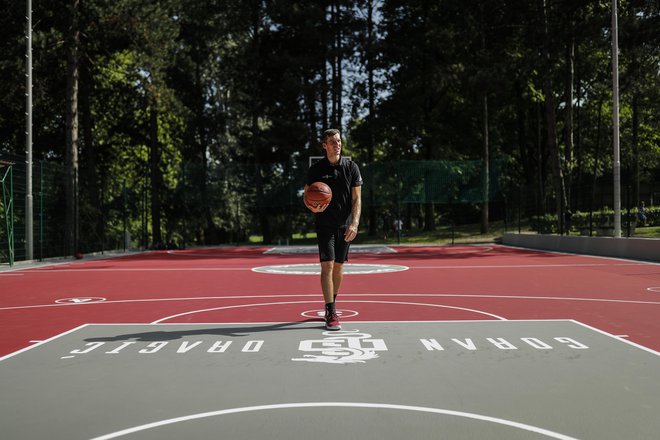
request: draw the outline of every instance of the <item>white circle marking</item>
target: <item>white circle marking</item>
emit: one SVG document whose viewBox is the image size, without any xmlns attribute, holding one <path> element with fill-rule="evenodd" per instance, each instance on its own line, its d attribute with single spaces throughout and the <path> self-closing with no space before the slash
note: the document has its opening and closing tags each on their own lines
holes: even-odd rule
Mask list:
<svg viewBox="0 0 660 440">
<path fill-rule="evenodd" d="M 175 318 L 183 316 L 211 311 L 239 308 L 265 306 L 295 304 L 312 303 L 316 303 L 319 301 L 291 301 L 289 302 L 278 302 L 251 304 L 245 304 L 210 308 L 190 311 L 168 316 L 152 322 L 151 324 L 157 324 Z M 362 300 L 344 300 L 344 302 L 361 303 L 380 303 L 385 304 L 408 305 L 424 306 L 438 308 L 444 308 L 460 310 L 481 314 L 495 318 L 499 320 L 506 321 L 507 319 L 503 317 L 483 311 L 472 309 L 453 306 L 423 303 L 404 302 L 392 301 Z"/>
<path fill-rule="evenodd" d="M 302 264 L 274 265 L 255 267 L 250 270 L 260 273 L 298 275 L 319 275 L 321 272 L 320 263 L 304 263 Z M 344 266 L 344 274 L 349 275 L 387 273 L 398 272 L 408 270 L 409 266 L 395 265 L 371 264 L 352 264 L 346 263 Z"/>
<path fill-rule="evenodd" d="M 269 410 L 300 408 L 320 408 L 341 407 L 398 410 L 410 411 L 453 416 L 499 424 L 543 435 L 552 438 L 562 440 L 577 440 L 576 438 L 531 425 L 495 417 L 472 413 L 436 408 L 390 404 L 339 402 L 311 402 L 307 403 L 296 403 L 265 405 L 227 409 L 195 414 L 158 421 L 126 429 L 91 439 L 93 440 L 109 440 L 138 432 L 187 421 L 232 414 Z"/>
</svg>

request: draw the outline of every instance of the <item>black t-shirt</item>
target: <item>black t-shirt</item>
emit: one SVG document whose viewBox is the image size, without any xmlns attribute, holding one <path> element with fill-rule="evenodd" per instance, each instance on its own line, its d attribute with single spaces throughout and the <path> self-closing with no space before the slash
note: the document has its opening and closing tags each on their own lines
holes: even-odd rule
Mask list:
<svg viewBox="0 0 660 440">
<path fill-rule="evenodd" d="M 356 163 L 347 158 L 341 157 L 336 165 L 331 164 L 325 156 L 324 158 L 313 164 L 308 171 L 306 184 L 310 185 L 315 182 L 322 182 L 327 184 L 332 191 L 332 199 L 330 204 L 325 211 L 315 214 L 316 222 L 316 226 L 337 227 L 347 226 L 351 222 L 352 200 L 352 188 L 359 186 L 363 183 L 359 169 Z"/>
</svg>

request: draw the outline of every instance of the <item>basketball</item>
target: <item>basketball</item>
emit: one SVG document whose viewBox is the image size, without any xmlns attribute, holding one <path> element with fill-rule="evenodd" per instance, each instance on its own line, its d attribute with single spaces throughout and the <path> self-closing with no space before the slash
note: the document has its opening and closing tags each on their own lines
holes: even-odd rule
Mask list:
<svg viewBox="0 0 660 440">
<path fill-rule="evenodd" d="M 306 203 L 315 207 L 320 205 L 329 204 L 332 198 L 332 192 L 329 186 L 322 182 L 313 182 L 308 188 L 305 194 Z"/>
</svg>

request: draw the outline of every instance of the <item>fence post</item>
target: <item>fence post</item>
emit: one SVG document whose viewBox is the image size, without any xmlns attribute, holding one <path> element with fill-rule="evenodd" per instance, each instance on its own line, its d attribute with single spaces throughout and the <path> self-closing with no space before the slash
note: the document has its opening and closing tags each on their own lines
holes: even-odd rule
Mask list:
<svg viewBox="0 0 660 440">
<path fill-rule="evenodd" d="M 519 186 L 518 193 L 517 222 L 518 228 L 518 232 L 520 235 L 521 231 L 521 217 L 522 197 L 522 188 L 520 187 Z"/>
<path fill-rule="evenodd" d="M 122 185 L 123 187 L 123 207 L 122 211 L 123 225 L 123 233 L 122 235 L 123 249 L 125 253 L 127 249 L 127 198 L 126 185 L 126 181 L 124 180 Z"/>
<path fill-rule="evenodd" d="M 630 207 L 630 185 L 626 185 L 626 204 L 627 212 L 626 219 L 627 235 L 628 239 L 631 235 L 631 228 Z"/>
<path fill-rule="evenodd" d="M 3 192 L 3 203 L 5 210 L 5 219 L 8 247 L 8 257 L 10 268 L 14 263 L 14 214 L 13 191 L 13 166 L 10 164 L 1 181 Z M 9 189 L 7 189 L 7 178 L 9 181 Z"/>
<path fill-rule="evenodd" d="M 44 200 L 43 177 L 43 171 L 44 163 L 43 158 L 40 162 L 40 184 L 39 197 L 40 211 L 39 218 L 40 228 L 39 232 L 40 252 L 39 260 L 43 262 L 43 252 L 44 230 L 44 225 L 43 227 L 44 219 Z"/>
</svg>

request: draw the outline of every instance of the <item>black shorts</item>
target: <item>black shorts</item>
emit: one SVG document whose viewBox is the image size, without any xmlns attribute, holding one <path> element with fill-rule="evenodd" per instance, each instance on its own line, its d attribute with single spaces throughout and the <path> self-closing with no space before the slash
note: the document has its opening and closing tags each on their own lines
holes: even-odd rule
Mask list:
<svg viewBox="0 0 660 440">
<path fill-rule="evenodd" d="M 338 228 L 329 228 L 323 227 L 317 228 L 317 239 L 319 251 L 319 257 L 321 262 L 333 261 L 337 263 L 343 263 L 348 261 L 348 254 L 350 243 L 345 241 L 344 236 L 346 230 L 346 226 Z"/>
</svg>

